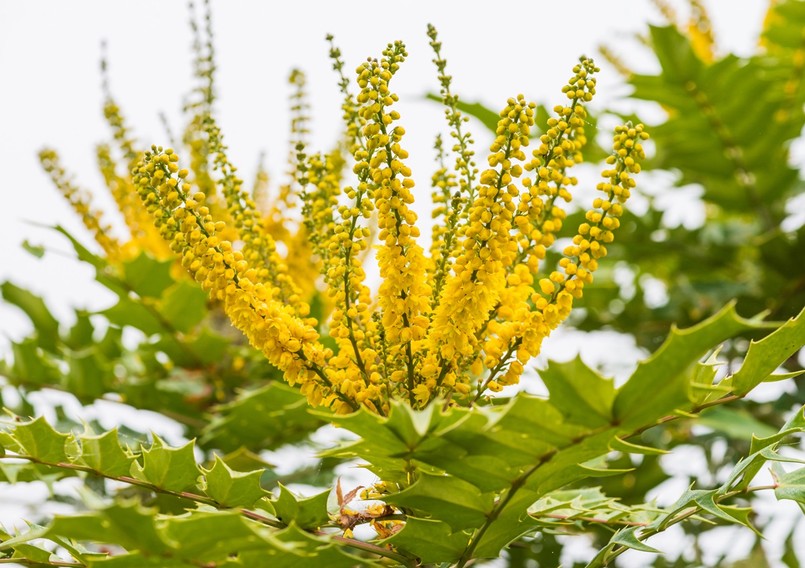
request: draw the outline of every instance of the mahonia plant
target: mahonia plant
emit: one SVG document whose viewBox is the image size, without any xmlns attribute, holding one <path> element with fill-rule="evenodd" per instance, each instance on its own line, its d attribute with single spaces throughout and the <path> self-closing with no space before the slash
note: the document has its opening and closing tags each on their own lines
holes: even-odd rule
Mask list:
<svg viewBox="0 0 805 568">
<path fill-rule="evenodd" d="M 359 93 L 345 102 L 348 119 L 357 126 L 350 141 L 356 184 L 339 183 L 338 164 L 319 154 L 308 158 L 297 142 L 304 231 L 309 231 L 333 311 L 327 329 L 337 348 L 320 343 L 319 321 L 308 317 L 310 310 L 251 197 L 243 190 L 211 114 L 203 120 L 219 193 L 207 192 L 192 180 L 173 149 L 153 146 L 132 169 L 133 184 L 161 234 L 187 270 L 252 343 L 315 406 L 326 406 L 341 414 L 364 407 L 385 416 L 393 399 L 404 399 L 417 409 L 436 399 L 465 406 L 472 406 L 484 393 L 517 383 L 527 362 L 540 352 L 541 342 L 569 315 L 574 299 L 580 298 L 612 241 L 644 155 L 642 141 L 648 138 L 641 124 L 616 127 L 612 153 L 598 189 L 604 195 L 595 200 L 557 267 L 540 277 L 541 264 L 566 214 L 560 204 L 571 200 L 570 189 L 577 183 L 568 170 L 583 159 L 585 106 L 595 94 L 595 64 L 583 57 L 564 88 L 568 103 L 557 108 L 536 148 L 527 155 L 536 107 L 521 95 L 510 99 L 502 110 L 485 169 L 475 178 L 467 158 L 468 151 L 446 77 L 442 74 L 449 122 L 458 141 L 458 165 L 467 176 L 441 214 L 451 219 L 436 236 L 442 245 L 425 254 L 412 205 L 414 184 L 403 143 L 405 132 L 393 107 L 398 98 L 389 85 L 407 55 L 402 42 L 390 43 L 380 58 L 363 63 L 356 71 Z M 375 299 L 370 292 L 360 254 L 368 248 L 373 214 L 377 224 L 377 261 L 382 281 Z"/>
<path fill-rule="evenodd" d="M 756 439 L 721 487 L 688 490 L 671 507 L 623 504 L 589 483 L 599 476 L 617 474 L 612 458 L 663 453 L 640 437 L 647 430 L 744 397 L 761 382 L 793 377 L 773 372 L 805 343 L 805 315 L 780 324 L 739 317 L 731 305 L 690 330 L 673 330 L 660 349 L 619 388 L 580 361 L 549 364 L 539 375 L 550 396 L 496 394 L 520 381 L 529 363 L 587 290 L 615 238 L 644 158 L 645 127 L 628 122 L 615 128 L 596 196 L 561 248 L 576 185 L 573 168 L 583 160 L 598 67 L 582 56 L 562 90 L 564 102 L 542 121 L 538 105 L 517 94 L 497 113 L 494 136 L 482 169 L 434 27 L 427 27 L 452 144 L 436 137 L 437 169 L 430 178 L 434 225 L 428 244 L 412 206 L 417 192 L 392 81 L 409 54 L 397 41 L 350 73 L 330 35 L 330 55 L 343 99 L 343 133 L 336 147 L 321 153 L 308 148 L 308 106 L 304 73 L 291 72 L 291 135 L 287 179 L 273 196 L 262 163 L 249 190 L 238 175 L 215 117 L 214 50 L 208 4 L 202 27 L 193 22 L 196 86 L 185 107 L 188 119 L 180 140 L 141 151 L 104 79 L 105 112 L 115 143 L 97 147 L 98 167 L 129 231 L 129 240 L 118 237 L 61 165 L 54 149 L 41 151 L 41 164 L 99 244 L 102 255 L 93 254 L 70 236 L 80 258 L 97 268 L 97 279 L 120 296 L 120 304 L 103 312 L 112 325 L 100 342 L 86 313 L 66 335 L 39 298 L 7 282 L 0 289 L 5 300 L 27 311 L 37 334 L 13 346 L 14 364 L 3 363 L 2 372 L 20 389 L 55 385 L 88 400 L 113 391 L 135 407 L 158 410 L 181 421 L 194 440 L 174 449 L 157 436 L 131 441 L 115 430 L 98 433 L 96 424 L 61 432 L 41 418 L 0 422 L 0 483 L 80 477 L 85 483 L 86 509 L 12 536 L 0 530 L 0 562 L 60 566 L 354 566 L 359 565 L 464 566 L 506 554 L 513 563 L 527 548 L 549 548 L 556 532 L 594 533 L 596 525 L 610 529 L 588 566 L 607 566 L 627 550 L 658 552 L 643 541 L 688 518 L 753 527 L 742 499 L 767 489 L 780 498 L 805 503 L 801 469 L 784 470 L 780 444 L 805 431 L 805 415 L 800 407 L 780 430 Z M 378 479 L 369 486 L 342 491 L 341 482 L 315 496 L 299 497 L 255 452 L 299 441 L 326 422 L 358 436 L 324 452 L 338 463 L 360 459 Z M 750 345 L 742 368 L 722 378 L 711 355 L 721 341 L 746 333 L 766 336 Z M 139 328 L 148 337 L 136 351 L 119 341 L 125 325 Z M 755 475 L 770 461 L 774 485 L 751 485 Z M 364 267 L 373 259 L 378 263 L 380 286 L 373 286 Z M 355 529 L 370 526 L 372 536 L 356 539 Z M 150 374 L 165 378 L 161 384 L 146 382 Z"/>
</svg>

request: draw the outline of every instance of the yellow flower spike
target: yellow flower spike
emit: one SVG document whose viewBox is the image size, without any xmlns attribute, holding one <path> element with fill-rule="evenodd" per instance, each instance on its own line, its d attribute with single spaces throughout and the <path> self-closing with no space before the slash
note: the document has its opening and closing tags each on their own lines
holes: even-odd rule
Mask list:
<svg viewBox="0 0 805 568">
<path fill-rule="evenodd" d="M 140 197 L 154 214 L 155 224 L 164 238 L 172 243 L 195 278 L 213 298 L 220 300 L 233 325 L 244 333 L 254 347 L 262 351 L 270 362 L 281 370 L 289 385 L 299 384 L 312 404 L 327 404 L 341 412 L 353 411 L 360 406 L 346 387 L 331 380 L 332 374 L 325 373 L 325 366 L 332 353 L 318 342 L 318 333 L 307 324 L 286 310 L 282 302 L 274 298 L 274 294 L 263 282 L 252 280 L 254 272 L 241 251 L 233 250 L 231 242 L 220 239 L 216 233 L 216 223 L 202 201 L 190 196 L 190 185 L 182 183 L 177 185 L 178 200 L 169 204 L 167 197 L 172 189 L 165 179 L 177 179 L 168 166 L 170 159 L 158 147 L 152 152 L 145 153 L 144 159 L 134 171 L 134 178 Z"/>
<path fill-rule="evenodd" d="M 136 254 L 140 251 L 146 251 L 159 259 L 165 259 L 172 256 L 171 250 L 155 229 L 150 215 L 143 209 L 130 176 L 121 176 L 117 171 L 110 149 L 107 145 L 99 145 L 96 150 L 97 161 L 100 172 L 129 230 L 131 240 L 123 246 L 125 256 L 131 256 Z"/>
<path fill-rule="evenodd" d="M 568 188 L 577 184 L 576 178 L 567 176 L 568 169 L 582 161 L 582 150 L 587 141 L 584 129 L 586 116 L 585 103 L 589 102 L 595 94 L 596 81 L 594 75 L 598 70 L 591 58 L 582 57 L 573 70 L 574 74 L 562 90 L 570 100 L 567 106 L 557 106 L 554 110 L 556 115 L 548 120 L 548 129 L 540 138 L 540 146 L 533 151 L 533 159 L 525 165 L 525 171 L 534 173 L 524 183 L 525 188 L 521 195 L 517 213 L 520 219 L 516 224 L 523 244 L 518 253 L 518 263 L 525 261 L 535 253 L 543 257 L 542 247 L 551 247 L 567 215 L 564 210 L 556 205 L 558 199 L 568 202 L 572 199 Z M 530 266 L 537 270 L 539 262 L 534 262 Z"/>
<path fill-rule="evenodd" d="M 532 294 L 533 309 L 516 334 L 512 335 L 503 356 L 487 363 L 494 363 L 489 375 L 479 389 L 476 398 L 487 388 L 492 390 L 489 383 L 511 384 L 519 379 L 526 353 L 529 357 L 539 355 L 542 342 L 570 313 L 574 299 L 582 296 L 584 284 L 592 282 L 594 273 L 598 266 L 597 260 L 607 253 L 601 242 L 611 242 L 623 211 L 622 204 L 629 198 L 631 189 L 636 186 L 632 176 L 640 171 L 640 162 L 646 157 L 641 142 L 649 137 L 642 124 L 634 125 L 628 124 L 616 127 L 613 142 L 613 153 L 606 162 L 614 167 L 603 170 L 602 175 L 607 181 L 598 184 L 597 189 L 605 194 L 605 198 L 595 198 L 592 210 L 588 211 L 587 218 L 596 220 L 581 224 L 572 244 L 564 249 L 565 256 L 560 263 L 563 272 L 553 270 L 548 279 L 539 280 L 540 293 Z M 513 364 L 512 355 L 516 353 L 518 365 Z M 612 230 L 600 230 L 608 224 Z M 589 255 L 588 250 L 598 252 Z"/>
<path fill-rule="evenodd" d="M 208 146 L 214 158 L 215 167 L 221 174 L 220 185 L 221 191 L 227 202 L 229 214 L 243 244 L 243 254 L 249 264 L 260 268 L 260 279 L 268 283 L 282 301 L 293 309 L 295 314 L 304 317 L 309 313 L 309 306 L 301 296 L 298 288 L 288 272 L 287 266 L 277 251 L 273 238 L 262 230 L 262 220 L 255 204 L 242 187 L 242 180 L 236 176 L 236 170 L 228 159 L 219 128 L 212 117 L 205 118 L 205 127 L 208 137 Z"/>
<path fill-rule="evenodd" d="M 355 155 L 359 179 L 364 180 L 377 212 L 380 246 L 376 254 L 381 278 L 378 296 L 386 342 L 391 351 L 401 350 L 394 363 L 404 366 L 406 376 L 405 385 L 411 403 L 415 401 L 414 389 L 418 381 L 415 370 L 416 364 L 412 342 L 424 339 L 429 320 L 418 317 L 428 311 L 430 290 L 425 281 L 426 262 L 422 248 L 415 240 L 419 230 L 415 227 L 416 215 L 407 206 L 413 202 L 411 172 L 402 160 L 407 154 L 401 146 L 405 130 L 393 124 L 399 119 L 399 113 L 388 108 L 397 101 L 397 95 L 390 91 L 389 82 L 407 55 L 402 42 L 397 42 L 384 49 L 382 61 L 371 60 L 363 64 L 356 70 L 361 91 L 358 95 L 359 115 L 367 122 L 362 130 L 366 151 L 361 150 Z"/>
<path fill-rule="evenodd" d="M 467 226 L 461 230 L 460 252 L 454 265 L 454 272 L 447 280 L 434 314 L 427 347 L 439 356 L 438 374 L 435 378 L 437 388 L 454 373 L 460 359 L 473 357 L 478 341 L 475 334 L 487 321 L 487 315 L 494 308 L 506 286 L 507 268 L 514 262 L 517 252 L 517 242 L 512 235 L 513 203 L 509 190 L 515 187 L 511 184 L 513 162 L 521 162 L 526 158 L 523 149 L 529 142 L 527 134 L 534 125 L 534 104 L 526 102 L 523 95 L 508 100 L 507 105 L 501 112 L 495 139 L 490 148 L 489 162 L 493 167 L 482 172 L 477 196 L 469 210 Z"/>
<path fill-rule="evenodd" d="M 47 147 L 39 152 L 40 163 L 54 184 L 81 219 L 84 225 L 88 229 L 102 249 L 110 263 L 120 259 L 122 253 L 121 244 L 111 233 L 111 226 L 102 223 L 102 212 L 91 206 L 89 193 L 75 186 L 66 171 L 61 165 L 60 159 L 56 151 Z"/>
<path fill-rule="evenodd" d="M 434 177 L 434 187 L 439 187 L 440 191 L 434 193 L 434 203 L 440 203 L 440 207 L 434 211 L 434 220 L 439 217 L 442 221 L 434 224 L 430 257 L 432 261 L 428 274 L 432 289 L 431 308 L 434 310 L 445 281 L 457 254 L 458 229 L 462 224 L 466 224 L 468 209 L 475 197 L 477 170 L 474 160 L 473 141 L 471 134 L 463 130 L 463 123 L 469 120 L 458 109 L 459 97 L 451 92 L 451 78 L 446 72 L 446 62 L 441 55 L 441 45 L 435 28 L 429 24 L 427 32 L 435 55 L 434 62 L 437 68 L 439 81 L 441 86 L 440 92 L 445 109 L 445 116 L 451 129 L 450 135 L 455 141 L 452 150 L 455 155 L 454 173 L 448 172 L 443 163 L 442 143 L 440 137 L 437 144 L 441 168 Z M 456 178 L 458 191 L 453 191 L 456 183 L 450 181 Z M 441 178 L 443 183 L 439 185 Z"/>
</svg>

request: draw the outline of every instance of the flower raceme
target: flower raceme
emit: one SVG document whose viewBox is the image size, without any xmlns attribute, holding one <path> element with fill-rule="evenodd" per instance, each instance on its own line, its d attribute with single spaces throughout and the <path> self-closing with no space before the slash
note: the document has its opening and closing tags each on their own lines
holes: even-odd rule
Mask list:
<svg viewBox="0 0 805 568">
<path fill-rule="evenodd" d="M 510 98 L 500 112 L 494 139 L 481 172 L 476 166 L 474 144 L 450 81 L 435 29 L 429 28 L 452 145 L 437 141 L 440 167 L 432 179 L 438 220 L 428 249 L 422 246 L 417 216 L 412 209 L 415 187 L 392 83 L 407 54 L 402 42 L 389 44 L 379 59 L 369 59 L 356 69 L 354 83 L 348 80 L 337 48 L 331 48 L 334 69 L 339 73 L 345 124 L 344 142 L 333 152 L 307 152 L 304 135 L 294 137 L 292 180 L 281 193 L 281 209 L 290 211 L 292 198 L 302 201 L 295 235 L 243 189 L 209 105 L 203 105 L 191 122 L 189 170 L 181 168 L 177 151 L 156 146 L 141 155 L 122 186 L 133 187 L 158 232 L 185 268 L 253 345 L 316 405 L 347 413 L 362 407 L 386 415 L 394 398 L 419 408 L 437 399 L 447 404 L 473 405 L 486 394 L 518 382 L 527 362 L 540 352 L 542 341 L 565 319 L 607 253 L 644 156 L 642 141 L 648 137 L 641 125 L 619 125 L 595 201 L 555 267 L 545 267 L 546 253 L 563 230 L 576 179 L 570 170 L 584 158 L 586 106 L 595 94 L 597 69 L 592 60 L 582 57 L 562 91 L 567 99 L 544 124 L 537 125 L 536 105 L 521 95 Z M 53 155 L 42 159 L 70 201 L 88 223 L 88 205 L 65 180 Z M 289 269 L 301 244 L 320 274 L 313 282 L 299 280 L 310 272 Z M 373 251 L 382 281 L 374 294 L 367 280 L 364 263 Z M 102 225 L 90 227 L 110 257 L 119 245 L 106 238 Z M 311 290 L 330 311 L 311 318 Z M 305 110 L 298 89 L 293 104 Z M 126 202 L 127 216 L 140 220 Z M 534 141 L 535 126 L 543 131 Z"/>
</svg>

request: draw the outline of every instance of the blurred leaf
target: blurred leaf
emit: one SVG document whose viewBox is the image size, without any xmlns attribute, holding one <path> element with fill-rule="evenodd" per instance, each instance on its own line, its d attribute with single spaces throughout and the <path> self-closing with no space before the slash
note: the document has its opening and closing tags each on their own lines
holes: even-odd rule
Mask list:
<svg viewBox="0 0 805 568">
<path fill-rule="evenodd" d="M 143 252 L 131 260 L 127 260 L 122 263 L 123 279 L 133 292 L 142 297 L 159 298 L 168 287 L 172 285 L 174 281 L 170 274 L 171 266 L 175 263 L 171 260 L 158 260 Z"/>
<path fill-rule="evenodd" d="M 172 327 L 181 332 L 188 332 L 205 318 L 207 311 L 207 294 L 197 285 L 188 281 L 178 281 L 165 290 L 160 301 L 159 311 L 164 318 Z"/>
<path fill-rule="evenodd" d="M 20 308 L 30 319 L 36 331 L 40 346 L 47 350 L 54 351 L 58 340 L 59 328 L 58 322 L 47 308 L 42 298 L 9 282 L 4 282 L 0 287 L 0 293 L 5 301 Z"/>
</svg>

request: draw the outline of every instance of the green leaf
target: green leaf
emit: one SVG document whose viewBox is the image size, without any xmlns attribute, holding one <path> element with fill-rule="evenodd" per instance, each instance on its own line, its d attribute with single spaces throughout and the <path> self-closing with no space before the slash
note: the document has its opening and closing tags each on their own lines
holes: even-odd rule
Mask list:
<svg viewBox="0 0 805 568">
<path fill-rule="evenodd" d="M 328 498 L 330 491 L 329 489 L 307 498 L 297 496 L 280 483 L 278 497 L 271 502 L 275 510 L 278 520 L 286 524 L 293 523 L 303 529 L 318 529 L 329 520 L 327 505 Z"/>
<path fill-rule="evenodd" d="M 384 498 L 386 502 L 413 510 L 415 516 L 422 516 L 437 510 L 441 519 L 448 523 L 453 531 L 476 527 L 482 524 L 493 505 L 493 494 L 484 494 L 474 485 L 452 476 L 437 476 L 422 473 L 416 482 L 401 492 L 392 494 Z"/>
<path fill-rule="evenodd" d="M 25 385 L 41 385 L 58 384 L 61 378 L 61 374 L 52 356 L 40 348 L 39 338 L 27 338 L 20 342 L 12 342 L 11 347 L 14 363 L 3 370 L 3 374 L 7 376 L 12 384 Z"/>
<path fill-rule="evenodd" d="M 66 452 L 66 445 L 72 436 L 55 431 L 42 416 L 31 421 L 15 425 L 12 434 L 14 441 L 19 445 L 21 453 L 31 456 L 41 461 L 53 464 L 70 461 Z"/>
<path fill-rule="evenodd" d="M 775 495 L 779 500 L 787 499 L 797 502 L 805 514 L 805 467 L 801 467 L 787 472 L 778 464 L 773 464 L 773 470 L 777 487 L 774 489 Z"/>
<path fill-rule="evenodd" d="M 698 424 L 711 428 L 736 440 L 750 440 L 753 436 L 762 437 L 771 436 L 776 432 L 774 428 L 758 420 L 750 413 L 744 410 L 721 407 L 714 407 L 704 411 L 698 420 Z"/>
<path fill-rule="evenodd" d="M 194 455 L 194 442 L 192 441 L 179 448 L 172 448 L 165 446 L 163 441 L 154 434 L 154 441 L 150 449 L 143 448 L 141 456 L 142 464 L 136 461 L 131 465 L 131 473 L 135 478 L 152 484 L 162 489 L 170 491 L 181 491 L 194 486 L 201 472 L 196 463 Z"/>
<path fill-rule="evenodd" d="M 152 335 L 164 331 L 164 326 L 155 312 L 145 306 L 140 300 L 125 295 L 120 297 L 117 303 L 110 307 L 97 313 L 106 317 L 111 323 L 120 327 L 132 327 L 140 330 L 147 335 Z"/>
<path fill-rule="evenodd" d="M 586 426 L 595 427 L 610 423 L 612 419 L 612 407 L 615 397 L 615 389 L 612 380 L 604 378 L 588 367 L 578 357 L 566 363 L 549 362 L 548 367 L 539 373 L 549 392 L 555 407 L 559 409 L 569 421 Z"/>
<path fill-rule="evenodd" d="M 19 287 L 8 281 L 0 285 L 0 293 L 5 301 L 21 309 L 31 321 L 37 333 L 39 344 L 42 348 L 52 351 L 56 347 L 59 337 L 59 326 L 58 322 L 48 309 L 41 297 L 35 295 L 29 291 Z"/>
<path fill-rule="evenodd" d="M 659 554 L 662 552 L 648 545 L 647 545 L 640 540 L 636 534 L 637 528 L 635 527 L 630 527 L 619 530 L 610 541 L 611 543 L 627 547 L 639 551 Z"/>
<path fill-rule="evenodd" d="M 392 544 L 400 550 L 406 551 L 416 556 L 422 564 L 441 563 L 452 563 L 459 559 L 469 543 L 470 531 L 453 531 L 448 523 L 437 520 L 432 520 L 409 516 L 403 529 L 391 537 L 381 542 Z"/>
<path fill-rule="evenodd" d="M 173 284 L 174 280 L 170 273 L 171 268 L 174 263 L 173 260 L 158 260 L 142 251 L 136 258 L 122 262 L 123 279 L 131 290 L 141 297 L 159 298 L 167 288 Z"/>
<path fill-rule="evenodd" d="M 754 320 L 741 319 L 735 311 L 733 303 L 709 319 L 693 327 L 684 330 L 672 329 L 671 334 L 657 351 L 648 359 L 640 363 L 637 369 L 619 391 L 615 400 L 615 415 L 625 428 L 643 425 L 689 405 L 691 398 L 690 376 L 684 372 L 693 365 L 715 345 L 739 333 L 767 325 Z"/>
<path fill-rule="evenodd" d="M 162 528 L 163 537 L 174 546 L 173 555 L 188 560 L 193 564 L 212 563 L 225 560 L 235 553 L 253 550 L 264 550 L 270 548 L 271 544 L 260 536 L 255 523 L 249 521 L 236 511 L 196 511 L 183 515 L 167 519 Z"/>
<path fill-rule="evenodd" d="M 264 470 L 257 470 L 244 473 L 234 471 L 217 455 L 214 464 L 210 470 L 204 472 L 206 480 L 206 494 L 226 507 L 252 507 L 255 502 L 268 493 L 261 487 L 260 481 Z"/>
<path fill-rule="evenodd" d="M 81 452 L 79 461 L 103 475 L 114 477 L 129 476 L 134 458 L 121 447 L 118 436 L 118 432 L 116 428 L 97 436 L 87 435 L 80 436 Z"/>
<path fill-rule="evenodd" d="M 170 548 L 168 543 L 157 528 L 155 510 L 145 508 L 135 503 L 116 503 L 104 509 L 90 513 L 67 516 L 56 516 L 48 528 L 45 536 L 55 535 L 76 540 L 119 545 L 130 551 L 140 550 L 156 555 L 166 552 Z"/>
<path fill-rule="evenodd" d="M 255 390 L 243 391 L 232 401 L 219 407 L 213 419 L 204 430 L 201 439 L 202 445 L 216 447 L 228 452 L 235 450 L 242 446 L 254 450 L 272 449 L 284 444 L 299 441 L 324 424 L 322 419 L 311 414 L 306 398 L 298 390 L 281 383 L 272 381 L 267 385 Z"/>
<path fill-rule="evenodd" d="M 81 400 L 92 400 L 101 397 L 107 390 L 105 381 L 114 376 L 112 366 L 94 350 L 73 354 L 68 360 L 69 369 L 64 378 L 64 387 Z"/>
<path fill-rule="evenodd" d="M 181 332 L 188 332 L 205 318 L 207 311 L 207 294 L 197 285 L 189 281 L 178 281 L 164 292 L 159 304 L 159 310 L 163 317 L 174 328 Z"/>
<path fill-rule="evenodd" d="M 782 361 L 786 360 L 805 345 L 805 309 L 803 309 L 796 318 L 792 318 L 776 330 L 757 342 L 752 341 L 743 364 L 738 372 L 733 375 L 730 382 L 736 394 L 743 395 L 768 378 L 775 371 Z"/>
</svg>

